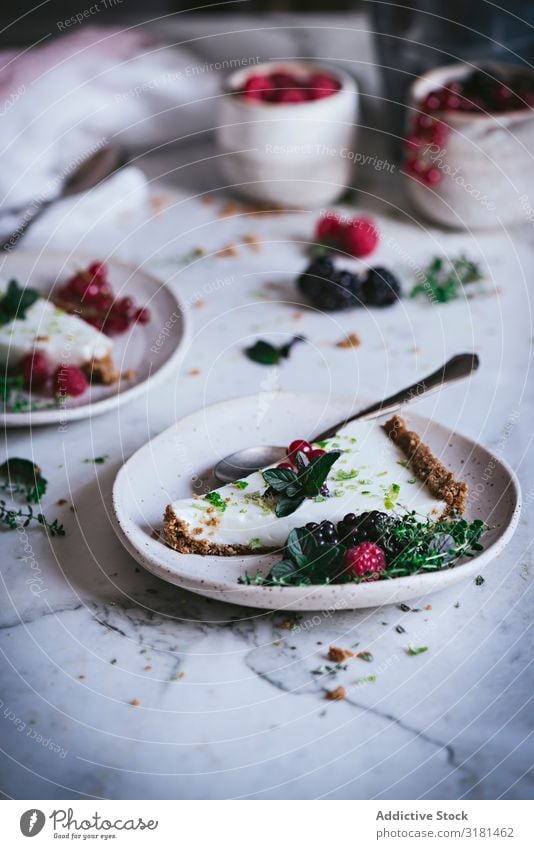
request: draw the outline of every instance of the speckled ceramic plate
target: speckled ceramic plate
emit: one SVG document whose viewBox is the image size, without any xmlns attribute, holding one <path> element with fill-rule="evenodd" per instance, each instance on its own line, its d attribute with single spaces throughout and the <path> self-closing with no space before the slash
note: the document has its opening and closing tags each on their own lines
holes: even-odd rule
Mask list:
<svg viewBox="0 0 534 849">
<path fill-rule="evenodd" d="M 69 399 L 59 408 L 51 396 L 35 397 L 35 409 L 18 412 L 0 408 L 0 423 L 5 426 L 41 425 L 66 422 L 103 413 L 139 396 L 151 384 L 163 378 L 178 367 L 185 351 L 189 327 L 184 307 L 162 281 L 143 270 L 112 260 L 106 260 L 109 270 L 109 278 L 114 291 L 119 297 L 130 296 L 138 303 L 149 308 L 152 317 L 148 324 L 135 326 L 125 333 L 114 338 L 113 360 L 123 374 L 130 372 L 135 376 L 128 379 L 124 378 L 112 386 L 91 386 L 88 391 L 78 398 Z M 12 277 L 48 296 L 78 268 L 86 266 L 95 258 L 77 253 L 45 252 L 39 253 L 16 251 L 0 257 L 0 281 L 7 283 Z"/>
<path fill-rule="evenodd" d="M 477 443 L 409 409 L 404 415 L 408 422 L 455 475 L 468 483 L 473 494 L 466 514 L 469 519 L 482 518 L 492 527 L 484 539 L 484 551 L 452 568 L 439 572 L 367 583 L 304 587 L 269 587 L 241 585 L 237 579 L 246 572 L 266 574 L 277 557 L 261 555 L 234 557 L 183 555 L 165 546 L 156 536 L 161 529 L 164 508 L 170 502 L 203 490 L 204 480 L 214 487 L 209 471 L 221 457 L 243 447 L 261 444 L 286 444 L 296 436 L 310 436 L 346 417 L 355 407 L 354 399 L 309 394 L 267 393 L 223 402 L 204 409 L 181 420 L 136 452 L 119 471 L 113 490 L 115 529 L 122 543 L 142 566 L 162 579 L 211 598 L 261 608 L 293 610 L 352 609 L 396 603 L 444 588 L 477 574 L 501 551 L 512 535 L 518 520 L 520 507 L 520 490 L 514 473 L 502 460 Z M 366 400 L 359 398 L 358 407 Z"/>
</svg>

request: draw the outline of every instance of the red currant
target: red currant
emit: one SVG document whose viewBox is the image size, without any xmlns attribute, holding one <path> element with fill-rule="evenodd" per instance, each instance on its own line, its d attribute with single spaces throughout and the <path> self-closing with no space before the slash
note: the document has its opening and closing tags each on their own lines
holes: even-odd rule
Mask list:
<svg viewBox="0 0 534 849">
<path fill-rule="evenodd" d="M 295 463 L 298 452 L 308 455 L 312 451 L 312 447 L 309 442 L 301 439 L 298 439 L 291 442 L 288 448 L 288 457 L 291 462 Z"/>
<path fill-rule="evenodd" d="M 90 275 L 100 278 L 106 278 L 108 274 L 108 269 L 105 263 L 99 261 L 95 261 L 88 266 L 87 271 Z"/>
<path fill-rule="evenodd" d="M 277 465 L 278 470 L 279 469 L 287 469 L 294 470 L 295 467 L 294 467 L 292 463 L 288 462 L 283 462 Z"/>
<path fill-rule="evenodd" d="M 322 449 L 318 448 L 316 449 L 312 449 L 307 455 L 307 456 L 310 461 L 310 462 L 326 454 L 326 451 Z"/>
<path fill-rule="evenodd" d="M 135 314 L 135 320 L 139 323 L 143 325 L 147 324 L 150 320 L 150 311 L 145 307 L 137 310 Z"/>
</svg>

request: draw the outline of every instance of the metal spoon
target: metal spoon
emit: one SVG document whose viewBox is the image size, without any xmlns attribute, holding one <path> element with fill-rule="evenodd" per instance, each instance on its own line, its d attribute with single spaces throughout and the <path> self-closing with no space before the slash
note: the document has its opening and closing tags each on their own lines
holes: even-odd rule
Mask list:
<svg viewBox="0 0 534 849">
<path fill-rule="evenodd" d="M 100 149 L 86 159 L 69 175 L 65 179 L 58 194 L 52 198 L 44 200 L 36 200 L 24 210 L 20 210 L 20 223 L 16 230 L 8 237 L 0 247 L 1 251 L 9 251 L 17 244 L 31 226 L 50 205 L 63 198 L 87 191 L 108 177 L 126 162 L 124 155 L 118 148 L 107 146 Z"/>
<path fill-rule="evenodd" d="M 453 357 L 437 370 L 425 378 L 385 399 L 365 408 L 354 415 L 318 434 L 312 441 L 320 441 L 333 437 L 343 425 L 356 420 L 368 420 L 397 411 L 404 404 L 442 388 L 473 373 L 479 367 L 479 357 L 473 353 L 465 353 Z M 214 468 L 214 477 L 222 483 L 229 483 L 251 474 L 259 469 L 281 461 L 287 454 L 287 448 L 275 446 L 258 446 L 240 450 L 222 459 Z"/>
</svg>

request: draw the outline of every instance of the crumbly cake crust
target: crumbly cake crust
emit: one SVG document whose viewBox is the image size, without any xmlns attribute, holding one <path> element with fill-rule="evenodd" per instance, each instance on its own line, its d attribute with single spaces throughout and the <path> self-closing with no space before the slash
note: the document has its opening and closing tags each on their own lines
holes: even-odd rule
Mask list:
<svg viewBox="0 0 534 849">
<path fill-rule="evenodd" d="M 177 517 L 170 504 L 165 509 L 164 520 L 163 536 L 167 545 L 181 553 L 188 554 L 197 554 L 221 556 L 232 556 L 251 553 L 249 546 L 237 545 L 220 545 L 203 539 L 197 540 L 191 537 L 188 526 L 185 522 Z M 269 549 L 256 549 L 254 553 L 263 553 Z"/>
<path fill-rule="evenodd" d="M 453 512 L 462 515 L 465 509 L 468 495 L 468 485 L 464 482 L 456 481 L 452 473 L 437 459 L 423 442 L 417 433 L 408 430 L 402 417 L 395 415 L 384 424 L 383 428 L 387 435 L 403 452 L 406 456 L 416 477 L 426 485 L 433 496 L 447 503 L 447 509 L 442 516 L 446 516 Z"/>
<path fill-rule="evenodd" d="M 111 354 L 107 354 L 105 357 L 91 360 L 83 364 L 82 368 L 88 378 L 91 382 L 109 385 L 117 382 L 120 376 L 120 373 L 115 366 Z"/>
<path fill-rule="evenodd" d="M 384 431 L 406 456 L 416 477 L 426 485 L 433 496 L 446 502 L 447 508 L 440 518 L 447 516 L 452 512 L 462 514 L 465 509 L 468 493 L 467 483 L 456 481 L 453 475 L 432 453 L 416 433 L 407 429 L 405 421 L 399 416 L 394 416 L 383 425 Z M 163 536 L 166 544 L 180 553 L 222 556 L 232 556 L 252 553 L 248 546 L 238 545 L 223 545 L 192 537 L 187 523 L 177 517 L 171 505 L 167 505 L 164 516 Z M 254 553 L 266 553 L 274 549 L 254 549 Z"/>
</svg>

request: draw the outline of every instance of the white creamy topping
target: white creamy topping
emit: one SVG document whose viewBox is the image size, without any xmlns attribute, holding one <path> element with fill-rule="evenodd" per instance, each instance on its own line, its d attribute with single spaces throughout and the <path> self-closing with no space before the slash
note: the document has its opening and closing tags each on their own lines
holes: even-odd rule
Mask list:
<svg viewBox="0 0 534 849">
<path fill-rule="evenodd" d="M 326 481 L 331 496 L 305 500 L 298 509 L 287 517 L 277 518 L 271 505 L 262 498 L 266 485 L 260 471 L 242 480 L 244 484 L 229 484 L 215 491 L 215 495 L 182 499 L 174 503 L 172 507 L 177 517 L 186 522 L 192 539 L 203 540 L 216 544 L 237 544 L 254 547 L 277 547 L 282 545 L 293 528 L 321 520 L 340 521 L 348 512 L 359 514 L 366 511 L 375 510 L 392 513 L 414 510 L 423 516 L 438 518 L 446 509 L 446 503 L 431 496 L 425 485 L 415 479 L 403 453 L 387 436 L 377 422 L 354 422 L 341 429 L 338 435 L 324 444 L 325 450 L 340 449 L 343 453 L 334 464 Z M 224 504 L 224 509 L 216 505 L 220 498 Z"/>
<path fill-rule="evenodd" d="M 93 360 L 103 358 L 111 352 L 113 344 L 111 339 L 77 316 L 65 312 L 43 298 L 39 298 L 26 310 L 24 319 L 16 319 L 0 327 L 0 364 L 5 365 L 9 360 L 9 365 L 14 368 L 23 355 L 36 350 L 46 355 L 52 364 L 80 365 Z"/>
</svg>

